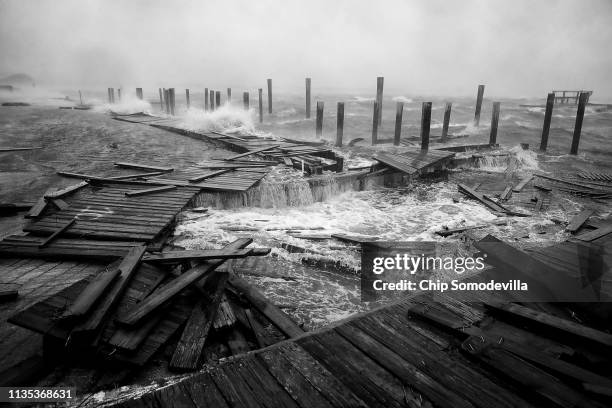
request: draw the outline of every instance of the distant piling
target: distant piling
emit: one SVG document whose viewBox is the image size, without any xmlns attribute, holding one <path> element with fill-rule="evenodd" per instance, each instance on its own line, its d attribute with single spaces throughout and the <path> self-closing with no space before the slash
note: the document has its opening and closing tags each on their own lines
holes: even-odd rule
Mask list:
<svg viewBox="0 0 612 408">
<path fill-rule="evenodd" d="M 322 136 L 323 122 L 324 102 L 322 101 L 317 101 L 316 108 L 316 136 L 317 138 L 321 138 Z"/>
<path fill-rule="evenodd" d="M 160 105 L 160 110 L 163 111 L 164 111 L 164 100 L 162 92 L 162 88 L 158 88 L 159 93 Z"/>
<path fill-rule="evenodd" d="M 186 100 L 186 104 L 188 110 L 190 107 L 190 94 L 189 89 L 187 89 L 185 90 Z"/>
<path fill-rule="evenodd" d="M 421 150 L 428 150 L 429 146 L 430 131 L 432 102 L 423 102 L 422 105 L 421 131 Z"/>
<path fill-rule="evenodd" d="M 376 100 L 378 103 L 378 119 L 377 117 L 378 126 L 381 126 L 382 122 L 382 115 L 383 97 L 384 77 L 377 77 L 377 85 Z"/>
<path fill-rule="evenodd" d="M 204 93 L 204 110 L 207 111 L 209 110 L 209 92 L 208 88 L 205 88 Z"/>
<path fill-rule="evenodd" d="M 343 142 L 343 137 L 344 115 L 344 102 L 338 102 L 337 105 L 337 125 L 336 144 L 334 144 L 338 147 L 341 147 Z"/>
<path fill-rule="evenodd" d="M 498 126 L 500 111 L 500 102 L 493 102 L 493 109 L 491 123 L 490 136 L 489 145 L 495 145 L 496 143 Z"/>
<path fill-rule="evenodd" d="M 215 97 L 215 93 L 214 90 L 210 89 L 209 91 L 209 95 L 210 111 L 214 111 L 215 109 L 215 105 L 214 101 Z"/>
<path fill-rule="evenodd" d="M 115 103 L 115 99 L 114 88 L 108 88 L 108 98 L 109 104 L 113 104 Z"/>
<path fill-rule="evenodd" d="M 165 112 L 168 114 L 170 114 L 170 103 L 169 90 L 164 88 L 163 93 L 164 91 L 165 109 L 166 107 Z"/>
<path fill-rule="evenodd" d="M 306 117 L 307 119 L 311 117 L 311 78 L 307 78 L 305 79 L 306 93 L 306 97 L 305 95 L 306 101 Z"/>
<path fill-rule="evenodd" d="M 262 123 L 263 123 L 263 89 L 259 87 L 258 92 L 259 112 L 259 122 Z"/>
<path fill-rule="evenodd" d="M 272 114 L 272 79 L 267 79 L 267 83 L 268 99 L 268 113 L 271 114 Z"/>
<path fill-rule="evenodd" d="M 175 88 L 171 88 L 169 89 L 170 103 L 170 111 L 171 115 L 175 116 L 175 107 L 176 109 L 175 100 Z"/>
<path fill-rule="evenodd" d="M 83 105 L 82 95 L 80 90 L 77 92 L 79 93 L 80 105 Z"/>
<path fill-rule="evenodd" d="M 243 95 L 243 103 L 244 109 L 248 111 L 250 107 L 249 98 L 249 92 L 244 92 Z"/>
<path fill-rule="evenodd" d="M 215 94 L 215 101 L 216 109 L 218 109 L 221 105 L 221 93 L 220 91 L 216 91 Z"/>
<path fill-rule="evenodd" d="M 584 116 L 585 108 L 589 98 L 589 93 L 585 92 L 582 92 L 579 97 L 577 112 L 574 131 L 572 141 L 570 154 L 576 155 L 578 152 L 579 143 L 581 134 L 581 130 Z"/>
<path fill-rule="evenodd" d="M 377 144 L 378 131 L 379 123 L 379 105 L 378 101 L 375 101 L 374 104 L 373 109 L 372 130 L 372 138 L 371 142 L 373 146 Z"/>
<path fill-rule="evenodd" d="M 479 126 L 480 116 L 481 112 L 481 108 L 483 100 L 485 85 L 479 85 L 478 88 L 476 105 L 474 121 L 475 126 Z"/>
<path fill-rule="evenodd" d="M 441 138 L 441 142 L 446 142 L 448 137 L 448 133 L 450 121 L 452 106 L 452 102 L 447 102 L 445 105 L 445 109 L 443 121 L 443 125 Z"/>
<path fill-rule="evenodd" d="M 228 105 L 231 104 L 232 95 L 232 91 L 231 88 L 227 88 L 227 103 Z"/>
<path fill-rule="evenodd" d="M 541 138 L 540 150 L 544 153 L 547 149 L 547 146 L 550 128 L 551 121 L 555 98 L 554 92 L 547 95 L 546 108 L 544 119 L 543 128 Z"/>
<path fill-rule="evenodd" d="M 136 88 L 136 95 L 139 100 L 143 100 L 143 92 L 142 88 Z"/>
<path fill-rule="evenodd" d="M 109 105 L 111 102 L 112 104 L 110 90 L 111 89 L 110 86 L 108 89 L 107 87 L 107 97 Z"/>
<path fill-rule="evenodd" d="M 121 88 L 118 88 L 118 101 L 121 102 Z"/>
<path fill-rule="evenodd" d="M 395 147 L 400 145 L 401 134 L 401 130 L 403 118 L 403 113 L 404 103 L 402 102 L 397 102 L 396 105 L 396 117 L 395 124 L 394 143 Z"/>
</svg>

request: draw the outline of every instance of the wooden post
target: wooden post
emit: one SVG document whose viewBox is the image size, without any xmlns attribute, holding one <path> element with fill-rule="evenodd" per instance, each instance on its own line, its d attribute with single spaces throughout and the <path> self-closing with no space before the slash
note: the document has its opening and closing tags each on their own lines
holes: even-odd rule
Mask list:
<svg viewBox="0 0 612 408">
<path fill-rule="evenodd" d="M 579 142 L 581 133 L 581 129 L 585 110 L 586 104 L 590 95 L 586 92 L 582 92 L 580 95 L 575 124 L 570 154 L 576 155 L 578 152 Z"/>
<path fill-rule="evenodd" d="M 343 135 L 344 115 L 344 103 L 342 102 L 338 102 L 337 105 L 337 125 L 336 146 L 341 148 L 342 144 Z"/>
<path fill-rule="evenodd" d="M 78 91 L 79 93 L 80 105 L 83 105 L 82 95 L 80 90 Z"/>
<path fill-rule="evenodd" d="M 205 88 L 204 93 L 204 110 L 207 111 L 209 110 L 209 92 L 208 88 Z"/>
<path fill-rule="evenodd" d="M 107 95 L 109 105 L 111 103 L 110 88 L 111 87 L 107 88 Z"/>
<path fill-rule="evenodd" d="M 474 121 L 475 126 L 479 126 L 480 117 L 483 98 L 484 93 L 485 85 L 479 85 L 478 88 L 477 98 L 476 105 Z"/>
<path fill-rule="evenodd" d="M 403 111 L 404 103 L 402 102 L 397 102 L 396 105 L 396 119 L 395 123 L 394 144 L 395 146 L 399 146 L 400 144 L 401 135 L 401 131 L 403 115 Z"/>
<path fill-rule="evenodd" d="M 112 104 L 116 103 L 115 102 L 115 95 L 114 88 L 110 88 L 110 99 Z"/>
<path fill-rule="evenodd" d="M 249 92 L 244 92 L 243 95 L 243 101 L 244 109 L 248 111 L 250 107 L 249 98 Z"/>
<path fill-rule="evenodd" d="M 447 141 L 449 125 L 450 121 L 452 105 L 452 102 L 447 102 L 445 106 L 445 110 L 443 122 L 442 134 L 441 138 L 441 142 L 445 142 Z"/>
<path fill-rule="evenodd" d="M 383 99 L 383 95 L 384 77 L 377 77 L 377 85 L 376 100 L 378 103 L 378 119 L 377 117 L 378 126 L 381 126 L 382 122 L 382 113 Z"/>
<path fill-rule="evenodd" d="M 430 129 L 431 119 L 431 114 L 432 102 L 423 102 L 422 105 L 421 131 L 421 150 L 428 150 L 429 146 Z"/>
<path fill-rule="evenodd" d="M 377 144 L 377 138 L 379 123 L 378 121 L 379 117 L 379 106 L 378 101 L 374 101 L 373 112 L 373 117 L 372 136 L 372 140 L 371 142 L 373 146 Z"/>
<path fill-rule="evenodd" d="M 209 95 L 210 111 L 214 111 L 215 109 L 215 105 L 214 101 L 215 97 L 215 93 L 214 90 L 210 89 L 209 91 Z"/>
<path fill-rule="evenodd" d="M 267 79 L 268 100 L 268 113 L 271 114 L 272 114 L 272 79 Z"/>
<path fill-rule="evenodd" d="M 306 118 L 310 118 L 311 116 L 311 78 L 307 78 L 305 79 L 306 91 Z"/>
<path fill-rule="evenodd" d="M 495 145 L 496 143 L 497 134 L 499 117 L 500 111 L 500 102 L 493 102 L 493 109 L 491 123 L 490 136 L 489 145 Z"/>
<path fill-rule="evenodd" d="M 162 88 L 158 88 L 159 92 L 160 104 L 160 109 L 163 113 L 164 109 L 164 101 L 162 92 Z"/>
<path fill-rule="evenodd" d="M 138 99 L 143 100 L 143 92 L 142 88 L 136 88 L 136 94 Z"/>
<path fill-rule="evenodd" d="M 164 92 L 165 108 L 165 112 L 168 114 L 170 114 L 170 104 L 169 91 L 168 89 L 164 89 L 163 92 Z"/>
<path fill-rule="evenodd" d="M 121 102 L 121 88 L 118 88 L 118 101 Z"/>
<path fill-rule="evenodd" d="M 264 89 L 260 88 L 258 90 L 259 109 L 259 122 L 262 123 L 263 123 L 263 90 Z"/>
<path fill-rule="evenodd" d="M 323 120 L 324 102 L 322 101 L 317 101 L 316 108 L 316 136 L 317 138 L 321 138 L 322 136 Z"/>
<path fill-rule="evenodd" d="M 175 88 L 171 88 L 169 89 L 170 103 L 170 111 L 171 115 L 175 116 Z"/>
<path fill-rule="evenodd" d="M 185 90 L 186 94 L 186 104 L 188 110 L 190 107 L 190 96 L 189 89 L 187 89 Z"/>
<path fill-rule="evenodd" d="M 228 105 L 231 104 L 231 88 L 227 88 L 227 103 Z"/>
<path fill-rule="evenodd" d="M 542 133 L 541 139 L 540 150 L 544 152 L 546 151 L 547 147 L 549 133 L 551 121 L 555 98 L 555 94 L 550 92 L 547 96 L 546 107 Z"/>
<path fill-rule="evenodd" d="M 221 105 L 221 95 L 220 91 L 216 91 L 215 94 L 215 101 L 216 109 L 218 109 Z"/>
</svg>

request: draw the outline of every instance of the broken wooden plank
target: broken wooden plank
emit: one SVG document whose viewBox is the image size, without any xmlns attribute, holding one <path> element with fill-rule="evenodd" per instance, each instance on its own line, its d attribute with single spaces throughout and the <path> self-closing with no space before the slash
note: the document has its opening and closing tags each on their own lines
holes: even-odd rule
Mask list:
<svg viewBox="0 0 612 408">
<path fill-rule="evenodd" d="M 112 265 L 106 268 L 105 271 L 97 275 L 88 285 L 83 292 L 79 295 L 75 301 L 62 316 L 62 318 L 69 318 L 80 317 L 88 313 L 92 307 L 100 297 L 115 280 L 119 275 L 124 274 L 128 277 L 136 269 L 145 251 L 143 245 L 130 250 L 127 254 L 117 266 Z"/>
<path fill-rule="evenodd" d="M 512 191 L 512 187 L 511 185 L 507 185 L 505 189 L 500 196 L 500 200 L 504 201 L 509 199 L 511 195 Z"/>
<path fill-rule="evenodd" d="M 171 172 L 175 169 L 171 167 L 166 167 L 154 166 L 136 163 L 124 162 L 115 162 L 114 165 L 121 168 L 126 168 L 151 171 L 167 173 L 167 172 Z"/>
<path fill-rule="evenodd" d="M 170 186 L 164 186 L 147 189 L 140 190 L 136 190 L 125 192 L 125 196 L 130 197 L 143 196 L 141 195 L 153 194 L 172 190 L 176 189 L 176 186 L 172 185 L 168 185 Z"/>
<path fill-rule="evenodd" d="M 254 316 L 250 308 L 245 308 L 244 311 L 248 324 L 252 331 L 260 348 L 264 348 L 274 343 L 265 332 L 264 328 L 257 320 Z"/>
<path fill-rule="evenodd" d="M 289 337 L 297 337 L 305 332 L 283 312 L 269 301 L 256 289 L 243 279 L 232 273 L 230 276 L 229 283 L 246 297 L 257 310 L 265 316 L 282 332 Z"/>
<path fill-rule="evenodd" d="M 214 259 L 228 259 L 243 258 L 249 256 L 259 256 L 264 255 L 270 252 L 271 248 L 260 248 L 268 252 L 262 251 L 255 251 L 249 248 L 250 249 L 244 249 L 229 251 L 221 249 L 197 250 L 174 251 L 162 253 L 148 254 L 143 257 L 143 262 L 154 263 L 163 263 L 182 262 L 190 260 L 195 260 L 200 261 Z"/>
<path fill-rule="evenodd" d="M 212 260 L 205 261 L 184 273 L 159 290 L 157 290 L 140 303 L 133 308 L 125 315 L 118 318 L 116 323 L 132 326 L 136 324 L 149 314 L 157 309 L 170 299 L 192 284 L 207 276 L 219 266 L 223 264 L 224 260 Z M 252 243 L 252 239 L 239 239 L 223 248 L 226 250 L 241 249 Z"/>
<path fill-rule="evenodd" d="M 443 229 L 435 232 L 435 234 L 439 235 L 440 236 L 445 237 L 458 233 L 474 229 L 478 229 L 487 227 L 489 225 L 485 224 L 479 224 L 481 225 L 466 226 L 450 229 Z"/>
<path fill-rule="evenodd" d="M 607 346 L 612 346 L 612 335 L 583 325 L 578 323 L 532 309 L 515 303 L 499 302 L 487 299 L 483 302 L 490 308 L 503 311 L 540 324 L 547 326 L 547 327 L 560 330 L 590 341 Z"/>
<path fill-rule="evenodd" d="M 59 235 L 63 233 L 76 223 L 77 218 L 75 217 L 69 221 L 62 226 L 48 237 L 37 247 L 41 248 L 45 247 L 58 237 Z"/>
<path fill-rule="evenodd" d="M 233 310 L 230 305 L 226 295 L 222 294 L 216 315 L 213 322 L 213 326 L 216 331 L 219 331 L 233 327 L 236 324 L 237 320 Z"/>
<path fill-rule="evenodd" d="M 595 230 L 583 233 L 584 234 L 576 235 L 574 238 L 584 241 L 590 242 L 594 240 L 602 237 L 611 233 L 612 233 L 612 225 L 608 226 L 602 227 L 595 229 Z"/>
<path fill-rule="evenodd" d="M 373 158 L 384 164 L 395 169 L 403 172 L 410 175 L 415 174 L 418 170 L 417 168 L 407 163 L 408 158 L 404 158 L 407 160 L 402 161 L 402 157 L 398 155 L 387 154 L 383 153 L 379 153 Z"/>
<path fill-rule="evenodd" d="M 166 172 L 158 171 L 160 172 L 151 172 L 147 173 L 135 174 L 120 176 L 114 176 L 108 177 L 109 179 L 116 180 L 127 180 L 137 178 L 146 178 L 159 176 L 168 173 Z"/>
<path fill-rule="evenodd" d="M 224 272 L 215 272 L 207 282 L 204 288 L 204 296 L 195 306 L 188 320 L 171 359 L 169 366 L 170 370 L 181 371 L 191 371 L 196 370 L 207 338 L 218 309 L 228 277 L 228 273 Z"/>
<path fill-rule="evenodd" d="M 573 233 L 577 231 L 588 219 L 592 215 L 594 211 L 591 209 L 585 209 L 572 218 L 566 228 L 566 230 Z"/>
<path fill-rule="evenodd" d="M 229 157 L 224 159 L 226 161 L 231 161 L 240 158 L 245 157 L 250 155 L 267 151 L 272 150 L 279 147 L 280 145 L 276 144 L 278 145 L 273 145 L 253 150 L 240 154 Z"/>
<path fill-rule="evenodd" d="M 189 183 L 194 183 L 202 181 L 206 179 L 214 177 L 232 171 L 233 169 L 229 168 L 231 169 L 223 169 L 207 173 L 207 174 L 202 175 L 188 179 Z"/>
<path fill-rule="evenodd" d="M 487 207 L 495 212 L 506 212 L 507 210 L 503 207 L 496 203 L 490 200 L 484 198 L 483 194 L 477 193 L 469 187 L 463 184 L 458 184 L 459 191 L 478 201 Z"/>
<path fill-rule="evenodd" d="M 48 203 L 46 199 L 42 196 L 32 207 L 29 212 L 25 216 L 25 218 L 38 218 L 46 208 Z"/>
<path fill-rule="evenodd" d="M 71 193 L 80 189 L 88 185 L 90 185 L 85 181 L 78 183 L 64 188 L 59 190 L 54 191 L 45 193 L 44 198 L 49 199 L 53 199 L 60 198 Z"/>
<path fill-rule="evenodd" d="M 50 202 L 60 211 L 68 209 L 71 206 L 63 200 L 59 198 L 55 198 L 57 199 L 51 199 Z"/>
<path fill-rule="evenodd" d="M 22 151 L 33 150 L 41 149 L 44 147 L 0 147 L 0 152 Z"/>
<path fill-rule="evenodd" d="M 519 182 L 512 190 L 514 192 L 520 192 L 525 186 L 533 177 L 533 175 L 530 175 L 526 176 L 521 180 Z"/>
</svg>

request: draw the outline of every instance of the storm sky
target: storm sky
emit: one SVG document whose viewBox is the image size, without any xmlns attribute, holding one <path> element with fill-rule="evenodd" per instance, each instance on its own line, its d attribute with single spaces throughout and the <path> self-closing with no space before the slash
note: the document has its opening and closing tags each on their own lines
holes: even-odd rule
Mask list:
<svg viewBox="0 0 612 408">
<path fill-rule="evenodd" d="M 446 0 L 382 1 L 368 0 L 243 0 L 152 1 L 86 0 L 0 0 L 0 76 L 22 72 L 33 76 L 39 84 L 58 87 L 105 88 L 111 86 L 245 88 L 264 87 L 266 78 L 273 78 L 275 90 L 299 93 L 303 89 L 304 77 L 312 76 L 313 88 L 358 92 L 375 88 L 376 76 L 385 76 L 385 91 L 407 95 L 472 96 L 478 83 L 486 83 L 488 96 L 544 96 L 552 89 L 592 89 L 596 100 L 612 100 L 612 0 Z"/>
</svg>

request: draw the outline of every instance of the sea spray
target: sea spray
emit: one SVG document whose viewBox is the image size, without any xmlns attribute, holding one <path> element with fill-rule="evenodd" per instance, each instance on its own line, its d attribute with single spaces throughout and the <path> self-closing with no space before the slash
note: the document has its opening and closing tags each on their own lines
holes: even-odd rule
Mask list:
<svg viewBox="0 0 612 408">
<path fill-rule="evenodd" d="M 112 112 L 118 114 L 123 114 L 125 115 L 139 113 L 151 114 L 152 110 L 152 106 L 149 102 L 142 100 L 131 94 L 123 94 L 120 101 L 117 97 L 116 102 L 112 104 L 106 103 L 94 105 L 93 110 L 99 112 Z"/>
</svg>

